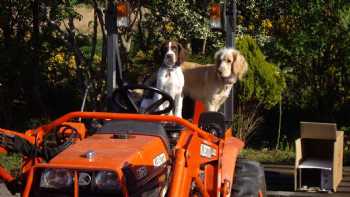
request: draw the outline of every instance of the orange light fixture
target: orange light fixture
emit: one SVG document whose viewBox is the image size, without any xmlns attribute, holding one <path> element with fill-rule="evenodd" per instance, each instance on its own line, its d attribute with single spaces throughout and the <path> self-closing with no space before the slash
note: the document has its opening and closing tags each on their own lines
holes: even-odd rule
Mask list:
<svg viewBox="0 0 350 197">
<path fill-rule="evenodd" d="M 129 4 L 126 2 L 117 2 L 116 5 L 117 24 L 117 27 L 128 27 L 129 23 L 129 16 L 128 18 L 129 12 Z"/>
<path fill-rule="evenodd" d="M 222 25 L 221 8 L 221 4 L 219 3 L 212 3 L 210 7 L 210 25 L 211 29 L 222 29 Z"/>
</svg>

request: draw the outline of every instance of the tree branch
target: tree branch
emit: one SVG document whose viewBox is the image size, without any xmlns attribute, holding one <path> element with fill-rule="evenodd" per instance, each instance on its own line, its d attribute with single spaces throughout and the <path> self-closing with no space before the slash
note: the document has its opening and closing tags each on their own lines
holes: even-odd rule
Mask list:
<svg viewBox="0 0 350 197">
<path fill-rule="evenodd" d="M 102 64 L 104 64 L 105 66 L 106 62 L 107 44 L 106 32 L 104 27 L 105 27 L 104 19 L 103 17 L 103 13 L 100 8 L 99 8 L 96 0 L 93 0 L 93 6 L 98 18 L 102 35 L 102 42 L 103 40 L 102 47 Z"/>
</svg>

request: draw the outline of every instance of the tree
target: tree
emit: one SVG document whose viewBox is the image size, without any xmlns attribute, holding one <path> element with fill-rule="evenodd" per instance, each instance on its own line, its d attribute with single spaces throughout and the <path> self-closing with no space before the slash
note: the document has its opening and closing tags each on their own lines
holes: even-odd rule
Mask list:
<svg viewBox="0 0 350 197">
<path fill-rule="evenodd" d="M 195 39 L 203 40 L 208 39 L 212 43 L 217 41 L 221 44 L 218 40 L 219 34 L 211 32 L 209 26 L 209 16 L 207 11 L 207 7 L 203 8 L 203 6 L 208 6 L 209 1 L 197 1 L 175 0 L 166 0 L 164 1 L 154 0 L 145 5 L 144 5 L 147 10 L 144 15 L 144 20 L 141 24 L 144 33 L 143 37 L 147 45 L 159 44 L 161 42 L 167 39 L 174 39 L 179 40 L 186 44 L 190 44 Z M 218 45 L 214 45 L 216 48 Z"/>
<path fill-rule="evenodd" d="M 235 115 L 234 126 L 236 132 L 239 137 L 245 140 L 249 140 L 249 139 L 257 128 L 263 119 L 262 114 L 265 110 L 270 109 L 278 103 L 281 102 L 282 94 L 286 87 L 284 77 L 279 68 L 274 64 L 268 62 L 263 54 L 256 41 L 251 36 L 243 36 L 237 40 L 237 47 L 246 59 L 249 66 L 248 73 L 243 81 L 239 83 L 235 90 L 236 93 L 235 98 L 235 107 L 236 111 Z"/>
<path fill-rule="evenodd" d="M 288 72 L 287 83 L 289 88 L 286 93 L 286 101 L 289 106 L 298 108 L 304 110 L 309 110 L 313 115 L 311 119 L 321 121 L 335 121 L 337 111 L 350 102 L 350 80 L 349 76 L 350 70 L 350 5 L 349 1 L 338 0 L 334 1 L 313 0 L 311 1 L 295 1 L 290 4 L 287 9 L 288 15 L 281 16 L 279 20 L 281 25 L 278 30 L 279 34 L 274 35 L 275 39 L 270 46 L 270 54 L 273 59 L 277 60 L 283 69 Z"/>
<path fill-rule="evenodd" d="M 95 62 L 96 46 L 96 38 L 97 26 L 100 10 L 95 0 L 93 1 L 96 14 L 94 21 L 94 33 L 91 35 L 85 35 L 81 33 L 75 28 L 74 23 L 80 16 L 74 9 L 77 3 L 75 0 L 63 1 L 40 1 L 36 0 L 32 1 L 5 0 L 0 2 L 0 60 L 1 64 L 0 71 L 0 92 L 6 96 L 0 99 L 0 122 L 9 126 L 16 121 L 21 122 L 22 118 L 26 120 L 30 117 L 39 117 L 44 116 L 57 115 L 71 111 L 73 106 L 79 105 L 79 98 L 83 93 L 84 86 L 86 81 L 90 81 L 100 93 L 103 88 L 104 84 L 100 78 L 94 78 L 101 75 L 104 79 L 104 71 L 95 65 L 102 62 Z M 93 90 L 90 101 L 104 100 L 97 97 L 99 93 Z M 88 45 L 89 49 L 84 51 L 84 45 Z M 59 94 L 60 101 L 56 100 Z M 16 119 L 12 118 L 16 115 Z"/>
<path fill-rule="evenodd" d="M 349 127 L 350 120 L 348 114 L 350 103 L 349 97 L 350 93 L 349 67 L 349 48 L 350 44 L 349 27 L 349 1 L 341 0 L 334 0 L 328 1 L 322 0 L 300 1 L 278 1 L 249 0 L 245 1 L 238 1 L 238 8 L 240 12 L 238 19 L 238 35 L 248 34 L 254 37 L 266 55 L 268 60 L 277 64 L 286 78 L 287 87 L 283 94 L 284 124 L 285 131 L 292 131 L 287 135 L 296 137 L 300 120 L 337 122 L 339 126 Z"/>
</svg>

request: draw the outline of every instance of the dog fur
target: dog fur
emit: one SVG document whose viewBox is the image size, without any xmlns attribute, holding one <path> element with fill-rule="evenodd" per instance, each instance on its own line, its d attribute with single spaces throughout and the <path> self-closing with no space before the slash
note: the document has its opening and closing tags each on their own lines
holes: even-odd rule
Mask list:
<svg viewBox="0 0 350 197">
<path fill-rule="evenodd" d="M 183 90 L 184 94 L 189 96 L 193 99 L 202 101 L 204 105 L 205 111 L 218 111 L 220 107 L 225 101 L 228 97 L 232 88 L 232 87 L 237 80 L 241 80 L 246 73 L 248 69 L 248 65 L 244 57 L 240 53 L 240 52 L 232 48 L 225 48 L 219 50 L 215 55 L 215 64 L 211 64 L 203 65 L 191 62 L 184 62 L 181 66 L 184 76 L 185 80 L 185 84 Z"/>
<path fill-rule="evenodd" d="M 167 41 L 162 45 L 160 54 L 160 58 L 162 58 L 162 63 L 157 73 L 157 83 L 156 87 L 159 89 L 164 91 L 170 95 L 174 100 L 175 104 L 174 109 L 170 112 L 171 116 L 173 114 L 179 117 L 182 117 L 183 93 L 184 80 L 184 76 L 182 70 L 180 66 L 184 61 L 185 56 L 184 49 L 181 44 L 175 41 Z M 159 94 L 154 95 L 154 102 L 161 99 Z M 161 110 L 165 108 L 169 103 L 164 103 L 158 108 Z"/>
</svg>

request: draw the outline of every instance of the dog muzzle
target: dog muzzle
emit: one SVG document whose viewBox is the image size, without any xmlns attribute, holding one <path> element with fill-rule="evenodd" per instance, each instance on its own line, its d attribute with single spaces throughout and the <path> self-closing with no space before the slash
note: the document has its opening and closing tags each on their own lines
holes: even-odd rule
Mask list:
<svg viewBox="0 0 350 197">
<path fill-rule="evenodd" d="M 222 80 L 225 85 L 232 84 L 234 84 L 237 80 L 237 79 L 232 73 L 230 76 L 226 77 L 223 77 L 217 70 L 217 73 L 218 77 Z"/>
<path fill-rule="evenodd" d="M 176 63 L 172 65 L 167 65 L 163 63 L 161 66 L 161 67 L 172 70 L 180 66 L 180 64 Z"/>
</svg>

